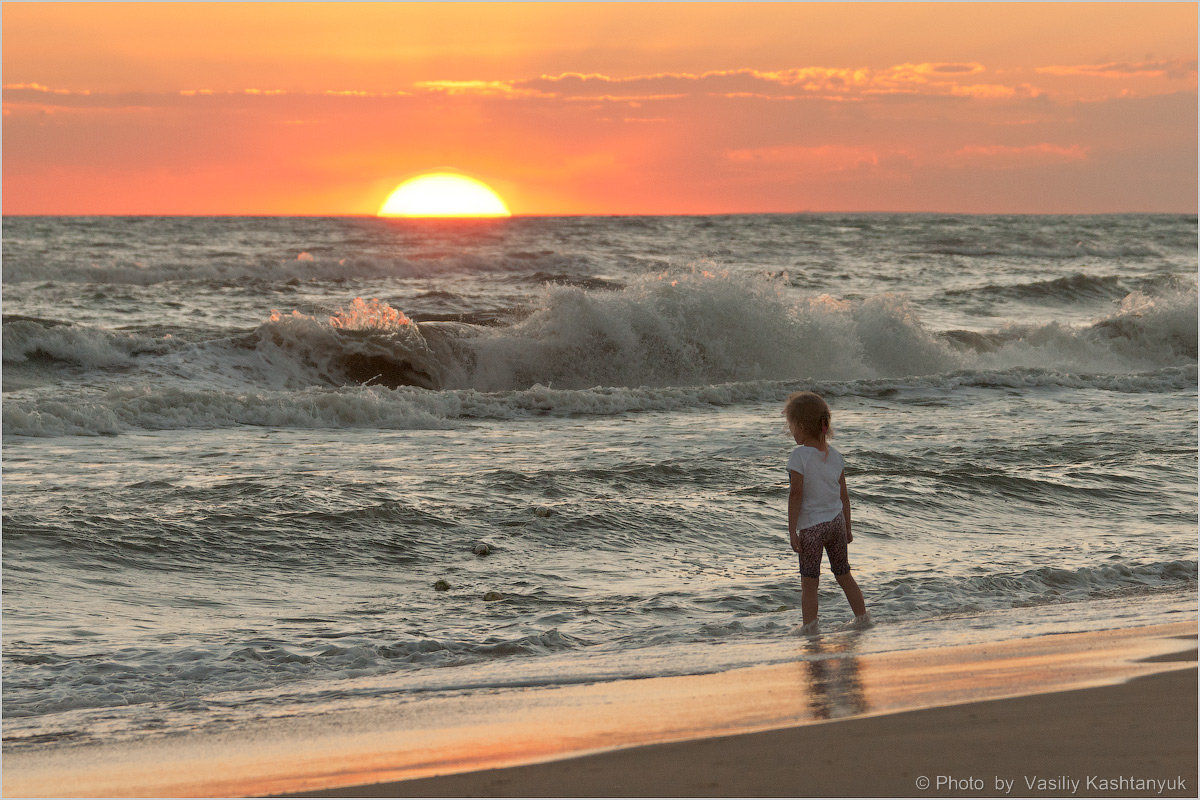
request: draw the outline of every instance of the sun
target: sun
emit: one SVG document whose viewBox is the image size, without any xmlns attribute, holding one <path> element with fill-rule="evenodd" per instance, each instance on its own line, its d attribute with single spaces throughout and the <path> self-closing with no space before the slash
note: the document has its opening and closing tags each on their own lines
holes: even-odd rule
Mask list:
<svg viewBox="0 0 1200 800">
<path fill-rule="evenodd" d="M 510 217 L 511 213 L 503 201 L 492 189 L 482 182 L 462 175 L 451 173 L 429 173 L 408 180 L 398 186 L 389 196 L 377 214 L 382 217 Z"/>
</svg>

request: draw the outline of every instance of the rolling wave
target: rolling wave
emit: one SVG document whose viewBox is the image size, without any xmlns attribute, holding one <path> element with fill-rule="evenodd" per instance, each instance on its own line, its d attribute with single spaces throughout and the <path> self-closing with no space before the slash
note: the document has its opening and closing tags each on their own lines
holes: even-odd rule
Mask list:
<svg viewBox="0 0 1200 800">
<path fill-rule="evenodd" d="M 520 322 L 503 327 L 450 322 L 414 322 L 382 301 L 359 301 L 330 319 L 280 314 L 246 334 L 194 343 L 23 318 L 4 325 L 6 365 L 37 361 L 120 374 L 94 376 L 74 386 L 7 394 L 3 412 L 4 433 L 41 436 L 118 433 L 130 429 L 213 428 L 241 425 L 320 427 L 440 428 L 471 418 L 513 418 L 541 414 L 607 414 L 772 400 L 791 388 L 820 386 L 830 394 L 867 394 L 903 386 L 1043 386 L 1092 387 L 1122 391 L 1177 391 L 1194 382 L 1198 349 L 1195 289 L 1156 296 L 1132 292 L 1115 313 L 1088 326 L 1011 326 L 990 332 L 933 331 L 924 326 L 904 297 L 887 294 L 849 303 L 822 296 L 795 303 L 773 282 L 691 273 L 647 279 L 621 290 L 588 291 L 577 287 L 545 286 L 540 304 Z"/>
<path fill-rule="evenodd" d="M 963 370 L 1001 370 L 1030 365 L 1071 374 L 1146 371 L 1196 362 L 1196 293 L 1194 289 L 1153 296 L 1135 292 L 1126 296 L 1117 312 L 1087 327 L 1012 325 L 992 332 L 934 331 L 924 326 L 905 296 L 885 294 L 850 303 L 823 296 L 797 302 L 787 299 L 778 283 L 696 273 L 647 279 L 620 290 L 589 291 L 576 287 L 546 286 L 538 306 L 512 326 L 479 326 L 431 321 L 388 329 L 364 324 L 352 330 L 334 329 L 318 320 L 296 314 L 266 324 L 239 342 L 295 380 L 306 380 L 296 364 L 306 365 L 309 384 L 411 386 L 496 392 L 547 386 L 560 389 L 691 386 L 771 380 L 863 380 L 934 375 Z"/>
<path fill-rule="evenodd" d="M 796 390 L 814 390 L 831 397 L 887 397 L 910 390 L 1074 388 L 1129 393 L 1177 392 L 1195 388 L 1198 373 L 1195 365 L 1134 373 L 1085 374 L 1027 367 L 993 370 L 962 370 L 934 376 L 853 381 L 757 381 L 681 387 L 598 387 L 587 389 L 559 389 L 538 385 L 522 390 L 482 392 L 473 389 L 432 391 L 411 387 L 386 388 L 381 386 L 246 391 L 141 385 L 129 385 L 75 397 L 6 397 L 3 409 L 3 434 L 27 436 L 114 435 L 137 430 L 216 429 L 244 426 L 288 427 L 302 430 L 375 428 L 385 430 L 452 429 L 476 419 L 515 420 L 540 417 L 603 416 L 780 401 Z"/>
<path fill-rule="evenodd" d="M 3 323 L 3 361 L 6 366 L 32 362 L 49 362 L 101 370 L 114 367 L 130 366 L 136 356 L 163 353 L 171 348 L 164 340 L 128 332 L 110 331 L 74 325 L 56 320 L 31 317 L 5 316 Z"/>
<path fill-rule="evenodd" d="M 1084 301 L 1120 300 L 1135 292 L 1158 295 L 1183 291 L 1195 285 L 1174 274 L 1151 275 L 1134 278 L 1116 275 L 1094 275 L 1075 273 L 1068 276 L 1048 280 L 1009 284 L 991 284 L 975 287 L 947 290 L 945 296 L 958 299 L 991 299 L 1012 300 L 1058 304 L 1071 304 Z"/>
</svg>

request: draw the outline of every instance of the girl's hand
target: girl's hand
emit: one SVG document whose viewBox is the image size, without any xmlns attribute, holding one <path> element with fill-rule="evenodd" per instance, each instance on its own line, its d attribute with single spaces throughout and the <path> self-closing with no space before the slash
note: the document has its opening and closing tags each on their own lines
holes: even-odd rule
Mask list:
<svg viewBox="0 0 1200 800">
<path fill-rule="evenodd" d="M 849 528 L 847 528 L 847 543 L 849 543 L 853 542 L 853 536 Z"/>
<path fill-rule="evenodd" d="M 791 549 L 795 552 L 800 553 L 800 543 L 797 535 L 795 531 L 789 531 L 789 537 Z"/>
</svg>

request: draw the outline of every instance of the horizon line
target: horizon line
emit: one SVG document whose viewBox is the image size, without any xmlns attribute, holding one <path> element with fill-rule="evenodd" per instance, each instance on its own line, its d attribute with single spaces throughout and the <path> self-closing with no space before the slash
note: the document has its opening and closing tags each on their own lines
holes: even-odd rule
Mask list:
<svg viewBox="0 0 1200 800">
<path fill-rule="evenodd" d="M 159 213 L 133 212 L 94 212 L 76 213 L 0 212 L 0 218 L 39 217 L 78 218 L 82 217 L 133 218 L 321 218 L 374 219 L 388 221 L 445 222 L 501 222 L 512 219 L 581 218 L 689 217 L 776 216 L 871 215 L 1014 216 L 1198 216 L 1200 210 L 1178 211 L 998 211 L 989 212 L 933 210 L 906 211 L 886 210 L 818 210 L 777 211 L 680 213 L 514 213 L 507 216 L 438 216 L 416 217 L 389 216 L 367 213 Z"/>
</svg>

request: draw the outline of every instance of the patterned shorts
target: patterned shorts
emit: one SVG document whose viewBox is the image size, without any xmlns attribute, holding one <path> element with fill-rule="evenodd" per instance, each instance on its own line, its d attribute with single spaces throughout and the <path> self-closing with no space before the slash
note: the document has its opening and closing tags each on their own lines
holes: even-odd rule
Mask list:
<svg viewBox="0 0 1200 800">
<path fill-rule="evenodd" d="M 848 561 L 846 528 L 843 515 L 839 514 L 835 519 L 798 531 L 797 536 L 800 545 L 799 554 L 799 562 L 801 577 L 818 578 L 820 573 L 822 547 L 828 554 L 831 570 L 834 575 L 848 574 L 852 570 Z"/>
</svg>

